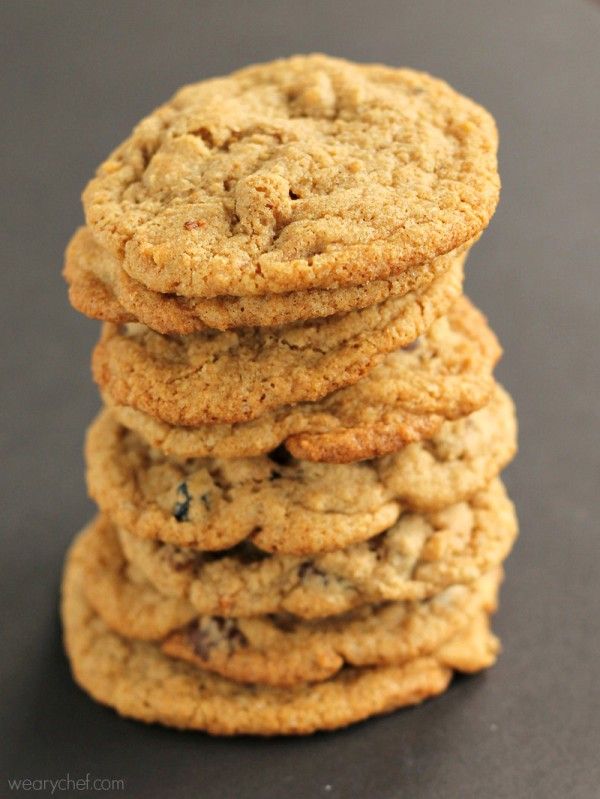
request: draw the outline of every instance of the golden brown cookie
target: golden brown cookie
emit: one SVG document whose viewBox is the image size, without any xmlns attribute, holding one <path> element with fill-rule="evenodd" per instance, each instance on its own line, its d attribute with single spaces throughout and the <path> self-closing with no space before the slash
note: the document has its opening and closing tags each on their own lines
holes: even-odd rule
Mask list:
<svg viewBox="0 0 600 799">
<path fill-rule="evenodd" d="M 205 550 L 225 549 L 247 539 L 263 550 L 298 555 L 335 550 L 366 539 L 392 526 L 403 509 L 432 510 L 459 502 L 484 487 L 506 465 L 516 450 L 515 412 L 509 396 L 498 386 L 489 404 L 469 417 L 444 423 L 432 439 L 408 445 L 395 454 L 379 459 L 346 465 L 322 464 L 296 460 L 283 451 L 245 459 L 175 459 L 149 447 L 137 434 L 119 425 L 111 411 L 105 409 L 89 428 L 86 445 L 87 478 L 90 494 L 115 524 L 138 536 Z"/>
<path fill-rule="evenodd" d="M 468 416 L 444 423 L 436 434 L 421 442 L 409 443 L 398 452 L 376 461 L 380 478 L 390 491 L 409 507 L 421 511 L 435 511 L 468 498 L 485 487 L 514 457 L 517 447 L 517 425 L 514 405 L 509 394 L 498 383 L 488 404 Z"/>
<path fill-rule="evenodd" d="M 206 331 L 186 336 L 164 336 L 136 323 L 118 326 L 106 324 L 93 356 L 93 372 L 97 383 L 119 403 L 129 405 L 171 424 L 192 425 L 249 421 L 284 405 L 318 400 L 338 389 L 355 383 L 390 352 L 410 344 L 440 316 L 448 312 L 461 293 L 463 276 L 462 263 L 458 262 L 421 293 L 412 292 L 402 297 L 393 297 L 379 305 L 350 313 L 277 328 L 251 328 L 224 332 Z"/>
<path fill-rule="evenodd" d="M 106 404 L 113 407 L 119 422 L 138 433 L 152 446 L 179 458 L 212 456 L 227 458 L 252 456 L 268 452 L 283 443 L 295 457 L 306 460 L 343 463 L 374 457 L 399 450 L 405 443 L 431 437 L 445 419 L 456 419 L 478 410 L 488 402 L 494 390 L 492 371 L 501 353 L 500 345 L 481 314 L 465 297 L 457 300 L 448 316 L 436 321 L 414 345 L 389 355 L 360 381 L 317 402 L 286 406 L 246 423 L 186 427 L 167 424 L 131 406 L 120 404 L 107 392 L 102 393 Z"/>
<path fill-rule="evenodd" d="M 197 618 L 198 614 L 190 603 L 178 597 L 169 597 L 159 592 L 150 584 L 142 571 L 125 559 L 116 530 L 99 516 L 87 526 L 74 544 L 73 552 L 84 571 L 86 597 L 105 620 L 118 632 L 133 637 L 150 640 L 163 638 L 175 629 L 183 626 Z"/>
<path fill-rule="evenodd" d="M 126 558 L 156 588 L 166 596 L 187 600 L 200 615 L 253 616 L 271 613 L 289 613 L 305 618 L 316 618 L 343 613 L 361 605 L 380 602 L 418 600 L 431 596 L 456 583 L 469 583 L 498 566 L 509 553 L 517 533 L 517 524 L 513 506 L 498 478 L 484 490 L 477 493 L 468 501 L 429 514 L 403 513 L 391 528 L 368 540 L 334 552 L 303 557 L 266 553 L 246 541 L 229 550 L 206 552 L 143 539 L 120 529 L 119 537 Z M 96 525 L 111 526 L 107 517 L 99 517 Z"/>
<path fill-rule="evenodd" d="M 96 700 L 112 707 L 121 714 L 149 723 L 157 722 L 173 727 L 205 730 L 213 734 L 249 734 L 272 735 L 308 734 L 320 729 L 333 729 L 403 706 L 417 703 L 445 690 L 455 668 L 473 672 L 493 665 L 498 649 L 498 640 L 490 633 L 486 617 L 481 617 L 431 655 L 413 660 L 401 666 L 344 669 L 332 680 L 290 688 L 241 685 L 165 655 L 156 644 L 130 640 L 111 631 L 94 611 L 83 593 L 85 578 L 76 543 L 68 558 L 62 588 L 62 612 L 65 645 L 75 680 Z"/>
<path fill-rule="evenodd" d="M 83 193 L 87 221 L 98 241 L 119 259 L 128 274 L 154 291 L 190 296 L 258 295 L 360 284 L 400 273 L 410 266 L 426 263 L 468 241 L 486 227 L 497 205 L 499 187 L 496 158 L 497 134 L 494 121 L 486 111 L 439 80 L 412 70 L 357 64 L 320 55 L 296 57 L 249 67 L 229 76 L 187 86 L 138 125 L 127 140 L 110 155 Z"/>
<path fill-rule="evenodd" d="M 369 375 L 352 387 L 337 392 L 325 401 L 284 408 L 247 423 L 204 425 L 195 428 L 169 425 L 129 406 L 115 404 L 108 394 L 102 393 L 103 401 L 123 426 L 135 431 L 152 446 L 178 458 L 214 457 L 231 458 L 253 457 L 277 449 L 281 443 L 294 457 L 315 462 L 343 464 L 376 457 L 399 450 L 407 443 L 432 436 L 444 420 L 440 414 L 412 414 L 388 404 L 389 396 L 382 395 L 375 406 L 369 404 L 369 389 L 374 383 Z M 387 382 L 393 379 L 389 357 L 387 363 L 376 368 L 376 382 Z M 489 379 L 490 394 L 494 382 Z"/>
<path fill-rule="evenodd" d="M 279 326 L 310 319 L 326 317 L 379 304 L 392 296 L 403 296 L 413 291 L 421 291 L 455 264 L 474 242 L 468 244 L 429 263 L 417 265 L 389 278 L 337 289 L 315 289 L 254 297 L 221 296 L 212 298 L 184 297 L 152 291 L 126 273 L 119 261 L 95 241 L 89 229 L 79 228 L 67 248 L 63 274 L 69 285 L 69 298 L 75 308 L 90 317 L 117 324 L 138 321 L 163 334 L 189 334 L 208 328 L 222 330 L 250 326 Z"/>
<path fill-rule="evenodd" d="M 364 606 L 356 611 L 311 622 L 287 614 L 235 619 L 216 616 L 197 616 L 193 607 L 183 599 L 178 614 L 173 612 L 174 599 L 167 599 L 165 613 L 160 612 L 162 595 L 148 583 L 136 581 L 120 549 L 115 532 L 108 527 L 91 526 L 78 547 L 86 576 L 84 592 L 91 605 L 109 627 L 124 637 L 158 641 L 166 654 L 179 658 L 238 682 L 287 686 L 328 679 L 345 666 L 395 665 L 432 652 L 483 612 L 490 614 L 496 609 L 500 570 L 491 571 L 470 586 L 453 585 L 427 600 Z"/>
<path fill-rule="evenodd" d="M 435 652 L 454 635 L 485 614 L 482 596 L 475 596 L 461 609 L 455 596 L 469 591 L 458 586 L 447 590 L 436 598 L 418 603 L 394 603 L 381 609 L 357 611 L 356 618 L 335 621 L 337 617 L 321 622 L 298 622 L 296 627 L 291 627 L 288 616 L 281 620 L 268 617 L 236 620 L 220 617 L 199 617 L 184 628 L 171 634 L 160 644 L 164 653 L 237 682 L 285 687 L 330 679 L 349 666 L 388 666 L 399 665 Z M 495 596 L 490 602 L 495 608 Z"/>
</svg>

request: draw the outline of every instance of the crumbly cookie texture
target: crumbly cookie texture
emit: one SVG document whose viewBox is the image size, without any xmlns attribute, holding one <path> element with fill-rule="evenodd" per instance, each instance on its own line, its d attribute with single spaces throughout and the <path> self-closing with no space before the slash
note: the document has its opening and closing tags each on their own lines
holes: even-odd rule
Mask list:
<svg viewBox="0 0 600 799">
<path fill-rule="evenodd" d="M 117 402 L 132 406 L 172 424 L 193 425 L 209 423 L 232 423 L 251 420 L 282 406 L 303 401 L 316 401 L 338 389 L 355 383 L 388 353 L 411 343 L 440 316 L 447 313 L 461 292 L 463 275 L 461 259 L 422 292 L 388 299 L 380 305 L 349 313 L 278 328 L 251 328 L 223 332 L 207 331 L 182 337 L 166 337 L 138 324 L 106 325 L 93 355 L 93 374 L 101 388 L 111 394 Z"/>
<path fill-rule="evenodd" d="M 232 424 L 207 424 L 191 427 L 171 425 L 128 405 L 119 404 L 106 390 L 103 395 L 106 404 L 113 407 L 119 422 L 141 435 L 150 445 L 176 457 L 218 457 L 229 458 L 253 456 L 273 450 L 281 443 L 297 458 L 305 460 L 344 463 L 375 457 L 399 450 L 404 444 L 432 436 L 445 419 L 456 419 L 478 410 L 488 402 L 494 390 L 493 369 L 501 353 L 500 346 L 481 313 L 464 297 L 460 297 L 453 306 L 449 315 L 436 321 L 413 346 L 392 353 L 354 385 L 338 391 L 317 402 L 285 406 L 249 422 Z"/>
<path fill-rule="evenodd" d="M 393 525 L 403 509 L 434 510 L 462 501 L 489 483 L 511 459 L 516 449 L 516 428 L 513 404 L 507 393 L 499 385 L 487 406 L 465 418 L 444 423 L 432 439 L 406 446 L 396 454 L 379 459 L 346 465 L 322 464 L 295 460 L 281 449 L 267 455 L 243 459 L 175 459 L 149 447 L 138 435 L 120 425 L 110 410 L 104 410 L 89 428 L 86 444 L 87 478 L 90 495 L 115 524 L 140 537 L 208 550 L 226 549 L 246 539 L 265 551 L 301 555 L 336 550 L 369 538 Z"/>
<path fill-rule="evenodd" d="M 162 595 L 148 583 L 136 582 L 130 574 L 115 532 L 108 527 L 93 527 L 84 534 L 78 548 L 86 575 L 84 592 L 91 605 L 109 627 L 125 637 L 159 641 L 165 653 L 238 682 L 286 686 L 329 679 L 345 666 L 395 665 L 432 652 L 483 612 L 490 613 L 496 609 L 500 570 L 492 571 L 469 586 L 453 585 L 428 600 L 365 606 L 357 611 L 312 622 L 288 615 L 273 615 L 239 619 L 214 616 L 197 616 L 192 606 L 180 599 L 182 617 L 192 615 L 192 621 L 182 626 L 172 608 L 174 600 L 166 600 L 171 606 L 168 612 L 159 613 Z"/>
<path fill-rule="evenodd" d="M 484 490 L 477 493 L 469 500 L 430 514 L 403 513 L 391 528 L 368 540 L 334 552 L 303 557 L 268 553 L 245 541 L 228 551 L 206 552 L 139 538 L 121 529 L 119 538 L 127 560 L 165 596 L 187 600 L 200 615 L 252 616 L 270 613 L 289 613 L 308 619 L 338 614 L 365 604 L 390 601 L 420 600 L 431 596 L 456 583 L 470 583 L 500 564 L 510 551 L 517 532 L 514 508 L 497 478 Z M 111 525 L 107 517 L 99 517 L 98 525 Z"/>
<path fill-rule="evenodd" d="M 167 103 L 143 120 L 101 166 L 83 194 L 87 221 L 98 241 L 121 260 L 126 273 L 152 290 L 189 296 L 256 295 L 360 284 L 402 272 L 408 267 L 428 262 L 468 241 L 486 227 L 498 203 L 497 132 L 493 118 L 477 104 L 455 92 L 445 83 L 422 73 L 376 65 L 360 65 L 320 55 L 294 57 L 244 69 L 231 75 L 184 87 Z"/>
<path fill-rule="evenodd" d="M 90 317 L 115 324 L 139 322 L 160 333 L 185 335 L 207 329 L 225 330 L 249 326 L 276 326 L 348 312 L 382 303 L 388 298 L 422 290 L 445 272 L 467 253 L 473 241 L 428 263 L 410 267 L 400 274 L 361 285 L 332 289 L 315 289 L 254 297 L 223 296 L 212 298 L 183 297 L 155 292 L 129 276 L 122 267 L 120 261 L 95 241 L 89 229 L 80 227 L 67 247 L 63 274 L 69 285 L 69 299 L 75 308 Z"/>
<path fill-rule="evenodd" d="M 306 734 L 345 726 L 353 722 L 403 706 L 417 703 L 446 689 L 454 669 L 471 672 L 492 666 L 498 651 L 498 640 L 491 634 L 486 617 L 480 617 L 431 655 L 414 659 L 400 666 L 344 669 L 331 680 L 289 688 L 240 684 L 165 655 L 156 644 L 131 640 L 111 631 L 94 611 L 84 594 L 85 573 L 75 545 L 68 557 L 62 588 L 62 613 L 65 645 L 75 681 L 96 700 L 113 708 L 122 715 L 150 723 L 158 722 L 172 727 L 203 730 L 220 735 L 245 734 L 274 735 Z"/>
</svg>

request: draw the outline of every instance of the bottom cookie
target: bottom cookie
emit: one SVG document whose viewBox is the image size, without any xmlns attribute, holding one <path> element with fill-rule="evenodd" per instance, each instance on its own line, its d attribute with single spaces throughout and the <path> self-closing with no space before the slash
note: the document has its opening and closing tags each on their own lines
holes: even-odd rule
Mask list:
<svg viewBox="0 0 600 799">
<path fill-rule="evenodd" d="M 466 629 L 430 656 L 418 658 L 399 667 L 345 668 L 334 678 L 315 685 L 303 685 L 293 688 L 278 688 L 238 684 L 167 656 L 154 644 L 130 640 L 110 631 L 86 600 L 83 589 L 84 571 L 78 561 L 68 557 L 63 582 L 62 605 L 65 645 L 75 680 L 97 701 L 110 706 L 123 715 L 149 723 L 159 723 L 176 728 L 203 730 L 213 734 L 297 735 L 338 728 L 404 706 L 416 704 L 445 690 L 455 670 L 473 672 L 493 665 L 498 649 L 498 642 L 489 629 L 487 616 L 482 615 Z"/>
</svg>

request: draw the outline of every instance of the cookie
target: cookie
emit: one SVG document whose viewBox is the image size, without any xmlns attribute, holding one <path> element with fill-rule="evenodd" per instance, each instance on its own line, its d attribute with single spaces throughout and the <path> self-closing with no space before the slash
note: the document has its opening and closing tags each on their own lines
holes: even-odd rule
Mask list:
<svg viewBox="0 0 600 799">
<path fill-rule="evenodd" d="M 400 508 L 369 463 L 348 465 L 318 464 L 281 457 L 281 452 L 250 459 L 213 459 L 175 460 L 149 448 L 140 437 L 119 425 L 109 410 L 104 410 L 89 430 L 86 445 L 87 477 L 90 494 L 116 524 L 141 537 L 212 550 L 226 549 L 247 538 L 264 550 L 303 553 L 321 549 L 340 548 L 353 541 L 370 537 L 396 522 Z"/>
<path fill-rule="evenodd" d="M 149 447 L 138 435 L 119 424 L 112 413 L 105 409 L 89 428 L 86 445 L 87 478 L 90 495 L 115 524 L 138 536 L 206 550 L 226 549 L 246 539 L 265 551 L 301 555 L 334 550 L 369 538 L 393 525 L 403 509 L 432 510 L 459 502 L 485 486 L 508 463 L 516 448 L 515 416 L 510 397 L 498 386 L 489 404 L 464 419 L 444 423 L 433 439 L 409 445 L 386 458 L 345 465 L 323 464 L 294 460 L 281 450 L 251 459 L 205 459 L 177 460 Z"/>
<path fill-rule="evenodd" d="M 286 686 L 329 679 L 345 666 L 393 665 L 430 653 L 467 625 L 478 613 L 495 611 L 500 577 L 495 570 L 469 586 L 454 585 L 425 601 L 366 606 L 353 612 L 313 622 L 288 615 L 272 615 L 241 619 L 196 615 L 192 605 L 181 599 L 181 616 L 192 614 L 192 621 L 183 626 L 175 616 L 168 630 L 168 614 L 159 612 L 162 595 L 149 584 L 136 582 L 130 575 L 115 532 L 108 526 L 91 526 L 78 547 L 86 576 L 84 592 L 91 605 L 109 627 L 125 637 L 159 641 L 165 653 L 239 682 Z"/>
<path fill-rule="evenodd" d="M 65 645 L 74 678 L 94 699 L 113 708 L 122 715 L 150 723 L 156 722 L 177 728 L 202 730 L 221 735 L 245 734 L 276 735 L 308 734 L 319 730 L 334 729 L 399 707 L 418 703 L 445 690 L 454 670 L 476 671 L 493 665 L 498 649 L 497 639 L 490 633 L 486 618 L 481 617 L 431 655 L 416 659 L 400 666 L 344 669 L 331 680 L 289 688 L 242 685 L 165 655 L 156 644 L 128 639 L 111 631 L 94 611 L 84 595 L 85 575 L 75 547 L 68 558 L 63 581 L 61 605 Z"/>
<path fill-rule="evenodd" d="M 368 376 L 353 386 L 335 393 L 326 402 L 308 403 L 284 408 L 247 423 L 203 425 L 194 428 L 169 425 L 129 406 L 116 404 L 107 393 L 101 392 L 103 401 L 123 426 L 135 431 L 152 446 L 178 458 L 191 458 L 211 456 L 223 458 L 240 458 L 257 456 L 284 446 L 294 457 L 315 462 L 344 464 L 376 457 L 396 451 L 409 442 L 418 441 L 433 435 L 443 422 L 441 414 L 413 414 L 389 404 L 390 396 L 380 395 L 377 405 L 371 405 L 365 395 L 374 384 L 393 383 L 392 367 L 394 359 L 388 358 L 387 363 L 376 368 L 376 375 Z M 493 391 L 493 383 L 490 379 L 489 392 Z"/>
<path fill-rule="evenodd" d="M 134 430 L 152 446 L 178 458 L 213 456 L 227 458 L 254 456 L 273 450 L 283 443 L 295 457 L 305 460 L 344 463 L 375 457 L 399 450 L 405 443 L 431 437 L 445 419 L 461 418 L 484 406 L 495 390 L 492 372 L 501 352 L 500 345 L 481 314 L 465 297 L 457 300 L 448 316 L 436 321 L 420 339 L 408 348 L 391 354 L 354 385 L 338 391 L 317 402 L 286 406 L 250 422 L 230 425 L 204 425 L 191 428 L 166 424 L 141 411 L 118 403 L 107 391 L 102 392 L 105 403 L 112 406 L 119 423 Z"/>
<path fill-rule="evenodd" d="M 282 406 L 303 401 L 315 401 L 340 388 L 355 383 L 389 352 L 410 344 L 440 316 L 448 311 L 462 289 L 463 270 L 460 261 L 421 293 L 412 292 L 402 297 L 392 297 L 380 305 L 349 313 L 277 328 L 251 328 L 223 332 L 207 331 L 186 336 L 164 336 L 136 323 L 118 326 L 106 324 L 92 358 L 94 376 L 100 387 L 120 403 L 129 405 L 171 424 L 194 425 L 209 423 L 232 423 L 251 420 Z"/>
<path fill-rule="evenodd" d="M 455 249 L 485 229 L 498 203 L 497 134 L 493 118 L 481 107 L 425 73 L 376 65 L 360 65 L 320 55 L 294 57 L 244 69 L 231 75 L 184 87 L 168 102 L 142 121 L 99 169 L 83 194 L 87 222 L 98 242 L 120 260 L 126 273 L 152 290 L 186 296 L 259 295 L 361 284 L 391 276 Z"/>
<path fill-rule="evenodd" d="M 343 313 L 379 304 L 389 298 L 423 290 L 435 279 L 443 274 L 461 258 L 474 242 L 424 264 L 408 268 L 398 275 L 357 286 L 350 286 L 337 289 L 315 289 L 254 297 L 219 296 L 214 298 L 182 297 L 152 291 L 126 273 L 118 260 L 96 242 L 88 228 L 79 228 L 67 248 L 63 274 L 69 285 L 69 299 L 75 308 L 90 317 L 117 324 L 137 321 L 160 333 L 185 335 L 209 328 L 220 330 L 250 326 L 276 326 Z"/>
<path fill-rule="evenodd" d="M 127 560 L 156 588 L 166 596 L 183 599 L 193 605 L 199 615 L 253 616 L 271 613 L 289 613 L 307 619 L 339 614 L 361 605 L 381 602 L 417 600 L 429 597 L 456 583 L 469 583 L 498 566 L 510 551 L 518 530 L 514 510 L 500 481 L 496 479 L 485 489 L 475 494 L 470 500 L 431 514 L 403 513 L 391 528 L 368 540 L 334 552 L 303 557 L 267 553 L 246 541 L 231 549 L 214 552 L 204 552 L 140 538 L 120 529 L 119 538 Z M 110 524 L 107 518 L 99 517 L 98 525 Z"/>
<path fill-rule="evenodd" d="M 101 518 L 87 526 L 73 549 L 73 557 L 77 559 L 84 570 L 86 596 L 95 608 L 103 610 L 101 614 L 118 632 L 143 639 L 159 639 L 194 620 L 199 615 L 190 603 L 181 598 L 165 596 L 151 586 L 142 571 L 125 559 L 116 532 L 108 522 Z"/>
<path fill-rule="evenodd" d="M 409 507 L 421 511 L 435 511 L 468 498 L 485 487 L 514 457 L 517 447 L 517 425 L 514 405 L 509 394 L 497 383 L 489 404 L 471 414 L 458 420 L 445 422 L 432 437 L 421 442 L 409 443 L 398 452 L 376 461 L 380 479 L 391 493 Z"/>
<path fill-rule="evenodd" d="M 349 666 L 387 666 L 399 665 L 434 652 L 475 618 L 483 615 L 480 596 L 471 599 L 471 604 L 461 609 L 453 595 L 463 593 L 463 587 L 455 587 L 430 600 L 420 603 L 394 603 L 384 609 L 364 611 L 355 620 L 319 622 L 313 631 L 309 622 L 299 622 L 296 628 L 289 631 L 289 619 L 285 617 L 282 631 L 279 620 L 261 617 L 236 621 L 221 617 L 199 617 L 182 630 L 172 633 L 160 646 L 166 654 L 237 682 L 287 687 L 330 679 Z"/>
</svg>

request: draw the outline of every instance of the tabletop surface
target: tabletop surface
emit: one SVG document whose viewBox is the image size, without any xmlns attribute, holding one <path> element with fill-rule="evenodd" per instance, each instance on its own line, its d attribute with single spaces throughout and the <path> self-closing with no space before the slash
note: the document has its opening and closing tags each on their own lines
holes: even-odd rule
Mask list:
<svg viewBox="0 0 600 799">
<path fill-rule="evenodd" d="M 0 5 L 2 48 L 2 281 L 2 604 L 2 796 L 7 778 L 101 777 L 125 780 L 119 795 L 141 797 L 375 797 L 511 797 L 598 797 L 600 781 L 600 620 L 598 498 L 600 486 L 599 251 L 599 151 L 600 7 L 584 0 L 517 0 L 474 2 L 347 0 L 336 2 L 106 2 L 8 0 Z M 60 273 L 64 244 L 82 218 L 79 193 L 96 166 L 140 117 L 184 83 L 285 54 L 311 51 L 426 69 L 487 106 L 497 118 L 501 134 L 502 199 L 497 214 L 469 260 L 467 291 L 488 316 L 506 351 L 497 375 L 514 395 L 520 413 L 520 453 L 505 478 L 520 515 L 521 537 L 510 559 L 495 628 L 504 643 L 498 666 L 483 676 L 458 679 L 444 697 L 340 732 L 293 740 L 221 739 L 137 725 L 93 703 L 72 683 L 60 642 L 57 602 L 62 557 L 70 539 L 94 511 L 84 492 L 82 435 L 99 404 L 89 373 L 89 357 L 99 326 L 70 310 Z"/>
</svg>

